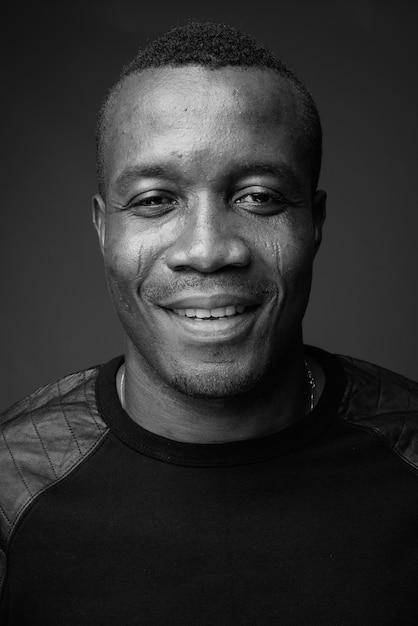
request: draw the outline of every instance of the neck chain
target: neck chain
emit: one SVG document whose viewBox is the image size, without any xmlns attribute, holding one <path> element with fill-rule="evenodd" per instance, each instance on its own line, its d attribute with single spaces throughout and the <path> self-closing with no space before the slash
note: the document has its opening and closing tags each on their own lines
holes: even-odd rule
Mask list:
<svg viewBox="0 0 418 626">
<path fill-rule="evenodd" d="M 308 365 L 306 360 L 304 361 L 307 375 L 309 384 L 310 398 L 310 411 L 312 411 L 314 407 L 314 401 L 316 384 L 314 376 Z"/>
<path fill-rule="evenodd" d="M 120 402 L 123 409 L 125 409 L 125 364 L 122 365 L 122 370 L 119 383 L 119 390 L 118 388 Z"/>
<path fill-rule="evenodd" d="M 310 398 L 310 411 L 312 411 L 314 407 L 314 401 L 316 384 L 314 376 L 311 370 L 308 365 L 306 360 L 304 361 L 309 384 Z M 125 409 L 125 363 L 122 366 L 122 371 L 120 376 L 119 387 L 119 397 L 122 408 Z"/>
</svg>

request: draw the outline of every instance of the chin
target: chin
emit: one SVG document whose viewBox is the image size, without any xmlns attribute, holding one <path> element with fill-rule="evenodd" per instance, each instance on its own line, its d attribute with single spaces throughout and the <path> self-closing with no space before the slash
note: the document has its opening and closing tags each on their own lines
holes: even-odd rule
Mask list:
<svg viewBox="0 0 418 626">
<path fill-rule="evenodd" d="M 205 399 L 224 399 L 250 392 L 250 391 L 256 387 L 260 378 L 251 373 L 240 372 L 231 374 L 221 370 L 220 372 L 203 372 L 183 374 L 177 373 L 168 383 L 179 392 L 190 397 Z"/>
</svg>

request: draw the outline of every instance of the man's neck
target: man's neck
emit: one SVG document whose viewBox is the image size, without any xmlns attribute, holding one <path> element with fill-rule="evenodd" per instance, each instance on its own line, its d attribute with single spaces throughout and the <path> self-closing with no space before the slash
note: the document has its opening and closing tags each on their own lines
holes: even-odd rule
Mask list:
<svg viewBox="0 0 418 626">
<path fill-rule="evenodd" d="M 210 399 L 187 396 L 168 386 L 128 351 L 124 366 L 119 370 L 116 383 L 121 403 L 130 417 L 142 427 L 161 436 L 175 440 L 191 443 L 221 443 L 265 436 L 281 430 L 296 422 L 309 412 L 313 395 L 307 368 L 312 371 L 316 386 L 314 398 L 319 397 L 324 384 L 324 377 L 320 366 L 313 359 L 305 357 L 302 345 L 299 350 L 292 351 L 275 375 L 257 385 L 253 390 L 231 397 Z"/>
</svg>

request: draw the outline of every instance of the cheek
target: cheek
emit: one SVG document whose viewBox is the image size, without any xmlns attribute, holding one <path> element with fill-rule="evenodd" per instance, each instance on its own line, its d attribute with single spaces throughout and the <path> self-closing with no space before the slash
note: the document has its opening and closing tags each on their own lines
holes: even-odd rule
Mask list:
<svg viewBox="0 0 418 626">
<path fill-rule="evenodd" d="M 295 224 L 288 219 L 281 221 L 279 226 L 265 235 L 263 245 L 268 255 L 267 260 L 269 266 L 277 271 L 281 279 L 295 278 L 300 273 L 305 274 L 305 270 L 310 268 L 312 262 L 314 250 L 313 239 L 313 232 L 311 224 L 307 223 Z"/>
<path fill-rule="evenodd" d="M 118 230 L 118 232 L 110 231 L 105 243 L 105 269 L 108 284 L 115 306 L 130 312 L 133 308 L 132 303 L 136 298 L 141 285 L 146 279 L 157 257 L 158 244 L 150 239 L 146 239 L 140 234 Z"/>
<path fill-rule="evenodd" d="M 143 232 L 133 228 L 129 223 L 125 225 L 119 223 L 109 228 L 106 233 L 105 248 L 105 262 L 108 273 L 115 279 L 122 282 L 135 280 L 141 282 L 146 276 L 157 256 L 158 244 L 158 237 Z"/>
<path fill-rule="evenodd" d="M 131 310 L 129 291 L 127 288 L 129 272 L 125 259 L 114 253 L 108 253 L 105 257 L 105 268 L 107 283 L 115 307 L 120 313 L 124 310 L 128 312 Z"/>
</svg>

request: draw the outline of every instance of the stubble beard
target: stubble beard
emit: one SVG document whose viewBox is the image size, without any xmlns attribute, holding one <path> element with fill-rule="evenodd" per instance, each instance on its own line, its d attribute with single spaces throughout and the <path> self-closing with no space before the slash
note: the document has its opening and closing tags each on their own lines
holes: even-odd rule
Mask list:
<svg viewBox="0 0 418 626">
<path fill-rule="evenodd" d="M 231 376 L 226 373 L 204 372 L 195 372 L 191 376 L 184 373 L 176 373 L 169 383 L 175 390 L 187 396 L 195 398 L 208 400 L 213 399 L 225 399 L 251 392 L 257 385 L 259 381 L 259 376 L 252 372 L 247 373 L 240 371 Z"/>
</svg>

